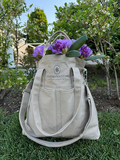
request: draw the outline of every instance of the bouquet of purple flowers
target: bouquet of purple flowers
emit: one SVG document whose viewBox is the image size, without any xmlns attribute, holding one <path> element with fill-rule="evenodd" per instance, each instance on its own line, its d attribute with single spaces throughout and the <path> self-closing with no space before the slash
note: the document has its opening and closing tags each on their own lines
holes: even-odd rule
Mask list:
<svg viewBox="0 0 120 160">
<path fill-rule="evenodd" d="M 88 44 L 85 44 L 85 42 L 87 38 L 87 36 L 85 35 L 76 40 L 72 39 L 73 40 L 67 39 L 57 39 L 55 44 L 49 45 L 49 46 L 46 52 L 46 55 L 52 54 L 57 55 L 61 55 L 65 54 L 68 57 L 78 57 L 82 59 L 87 61 L 88 60 L 92 60 L 100 58 L 104 57 L 102 56 L 104 55 L 94 56 L 91 57 L 92 52 L 93 53 L 91 49 L 86 45 Z M 35 61 L 39 61 L 42 57 L 43 56 L 44 48 L 45 45 L 41 45 L 43 46 L 37 46 L 34 51 L 33 56 Z"/>
</svg>

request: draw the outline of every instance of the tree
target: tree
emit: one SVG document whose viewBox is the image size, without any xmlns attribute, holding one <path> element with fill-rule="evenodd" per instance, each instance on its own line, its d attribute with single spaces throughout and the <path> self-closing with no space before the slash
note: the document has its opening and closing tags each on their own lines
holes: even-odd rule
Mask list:
<svg viewBox="0 0 120 160">
<path fill-rule="evenodd" d="M 0 23 L 1 39 L 1 46 L 0 44 L 1 48 L 0 56 L 1 58 L 1 68 L 2 66 L 5 62 L 6 58 L 7 60 L 7 55 L 6 53 L 7 49 L 9 46 L 14 44 L 14 42 L 16 47 L 17 53 L 17 63 L 18 61 L 18 46 L 17 48 L 18 44 L 18 28 L 20 28 L 20 22 L 18 25 L 18 20 L 20 17 L 20 16 L 22 13 L 27 11 L 29 9 L 26 6 L 26 2 L 25 4 L 24 0 L 3 0 L 2 4 L 0 6 Z M 10 34 L 10 33 L 14 33 L 15 35 L 15 40 Z M 12 39 L 13 41 L 10 40 Z"/>
<path fill-rule="evenodd" d="M 115 0 L 109 0 L 108 2 L 108 6 L 109 6 L 113 5 L 111 6 L 115 9 L 115 7 L 118 5 L 120 5 L 120 1 L 118 0 L 113 1 Z M 115 10 L 114 15 L 116 17 L 120 17 L 120 8 L 116 9 L 118 10 Z"/>
<path fill-rule="evenodd" d="M 79 19 L 78 18 L 75 22 L 76 17 L 75 19 L 75 16 L 77 13 L 78 12 L 75 4 L 73 3 L 68 3 L 70 4 L 65 3 L 64 6 L 65 7 L 59 7 L 55 6 L 56 10 L 56 14 L 55 12 L 57 20 L 56 22 L 53 22 L 54 27 L 54 31 L 62 30 L 66 32 L 68 36 L 72 39 L 75 39 L 79 37 L 78 33 L 76 31 L 80 28 L 82 27 Z"/>
<path fill-rule="evenodd" d="M 113 0 L 112 1 L 112 5 L 109 5 L 108 1 L 104 0 L 77 0 L 77 4 L 76 5 L 72 3 L 69 5 L 65 4 L 65 6 L 63 7 L 56 8 L 57 12 L 56 14 L 58 19 L 57 22 L 54 22 L 54 30 L 62 28 L 62 30 L 66 31 L 70 38 L 74 38 L 73 37 L 77 38 L 82 34 L 86 34 L 89 36 L 89 40 L 93 43 L 95 47 L 94 54 L 103 54 L 107 56 L 104 60 L 103 58 L 103 63 L 105 67 L 107 84 L 107 90 L 108 96 L 110 99 L 111 95 L 111 77 L 109 72 L 109 68 L 113 66 L 114 70 L 113 71 L 115 75 L 116 80 L 116 84 L 118 99 L 120 99 L 119 97 L 118 80 L 116 70 L 120 63 L 120 55 L 119 51 L 117 51 L 115 47 L 115 43 L 111 43 L 113 42 L 114 34 L 118 29 L 119 31 L 120 21 L 119 16 L 115 18 L 115 13 L 119 10 L 120 5 Z M 120 43 L 119 40 L 118 43 Z"/>
<path fill-rule="evenodd" d="M 27 9 L 26 4 L 24 0 L 19 0 L 21 1 L 17 0 L 18 1 L 14 0 L 13 3 L 14 4 L 13 9 L 11 13 L 14 18 L 15 22 L 13 25 L 15 29 L 14 29 L 13 33 L 15 36 L 15 38 L 13 37 L 15 44 L 16 51 L 17 55 L 17 59 L 16 68 L 18 65 L 18 42 L 20 38 L 18 37 L 19 33 L 19 29 L 21 28 L 20 23 L 22 22 L 18 23 L 18 19 L 19 19 L 22 13 L 28 11 L 28 7 Z M 30 8 L 32 6 L 31 4 Z"/>
<path fill-rule="evenodd" d="M 28 13 L 28 18 L 27 25 L 23 30 L 26 34 L 27 32 L 27 42 L 28 42 L 35 43 L 33 42 L 39 43 L 44 42 L 44 39 L 47 39 L 47 21 L 46 16 L 44 12 L 45 11 L 39 8 L 35 8 L 33 12 L 30 13 L 30 16 Z"/>
</svg>

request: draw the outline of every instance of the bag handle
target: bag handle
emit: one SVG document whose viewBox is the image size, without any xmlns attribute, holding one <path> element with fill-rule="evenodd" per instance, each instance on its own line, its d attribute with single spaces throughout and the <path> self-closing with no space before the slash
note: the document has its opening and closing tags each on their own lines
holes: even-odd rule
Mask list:
<svg viewBox="0 0 120 160">
<path fill-rule="evenodd" d="M 63 37 L 67 39 L 68 39 L 66 36 L 60 33 L 54 40 L 52 43 L 53 45 L 55 43 L 58 38 L 62 36 Z"/>
<path fill-rule="evenodd" d="M 72 123 L 76 116 L 78 112 L 81 105 L 81 77 L 79 69 L 74 67 L 75 68 L 70 68 L 73 70 L 74 78 L 74 88 L 75 98 L 74 102 L 75 100 L 75 105 L 74 107 L 76 110 L 74 113 L 73 117 L 58 131 L 55 133 L 51 134 L 44 131 L 43 131 L 41 122 L 41 118 L 39 112 L 39 106 L 38 101 L 39 89 L 41 85 L 42 74 L 44 70 L 45 69 L 39 69 L 36 74 L 34 81 L 33 89 L 35 92 L 36 93 L 32 94 L 32 98 L 35 100 L 31 102 L 34 107 L 33 111 L 35 123 L 37 128 L 43 135 L 48 136 L 54 136 L 61 133 Z"/>
<path fill-rule="evenodd" d="M 63 36 L 64 34 L 64 36 L 66 39 L 70 39 L 65 32 L 61 31 L 58 31 L 56 32 L 52 35 L 48 41 L 49 44 L 55 36 L 56 34 L 61 33 Z"/>
<path fill-rule="evenodd" d="M 45 45 L 44 49 L 43 56 L 45 56 L 46 51 L 48 48 L 50 44 L 50 43 L 55 36 L 57 34 L 61 33 L 59 36 L 63 35 L 66 39 L 70 39 L 65 32 L 61 31 L 58 31 L 54 33 L 49 39 Z M 58 36 L 57 37 L 58 39 Z"/>
<path fill-rule="evenodd" d="M 27 137 L 33 141 L 41 145 L 43 145 L 49 147 L 61 147 L 69 145 L 77 141 L 82 138 L 87 129 L 89 124 L 91 120 L 92 114 L 92 106 L 91 99 L 89 95 L 89 93 L 90 95 L 89 90 L 87 85 L 85 85 L 87 93 L 88 101 L 88 103 L 90 114 L 88 121 L 85 126 L 83 132 L 78 136 L 72 139 L 66 141 L 58 142 L 51 142 L 39 139 L 38 137 L 37 139 L 34 133 L 34 132 L 31 131 L 31 133 L 25 124 L 25 119 L 24 121 L 26 111 L 27 109 L 29 99 L 30 95 L 30 93 L 32 86 L 32 82 L 31 80 L 24 91 L 21 105 L 19 115 L 19 119 L 22 129 Z"/>
</svg>

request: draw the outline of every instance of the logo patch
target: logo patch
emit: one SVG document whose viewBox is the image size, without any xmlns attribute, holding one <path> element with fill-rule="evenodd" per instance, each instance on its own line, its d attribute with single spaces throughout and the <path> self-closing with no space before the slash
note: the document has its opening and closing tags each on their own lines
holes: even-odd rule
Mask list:
<svg viewBox="0 0 120 160">
<path fill-rule="evenodd" d="M 59 74 L 60 72 L 60 66 L 56 65 L 54 68 L 54 72 L 55 74 Z"/>
</svg>

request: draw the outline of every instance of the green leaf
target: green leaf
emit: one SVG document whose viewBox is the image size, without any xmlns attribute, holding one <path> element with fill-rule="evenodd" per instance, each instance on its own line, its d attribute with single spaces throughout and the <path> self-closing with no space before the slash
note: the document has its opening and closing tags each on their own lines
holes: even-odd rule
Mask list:
<svg viewBox="0 0 120 160">
<path fill-rule="evenodd" d="M 66 55 L 68 57 L 77 57 L 81 55 L 79 51 L 75 50 L 71 50 L 67 52 Z"/>
<path fill-rule="evenodd" d="M 85 43 L 87 39 L 87 35 L 84 35 L 82 36 L 78 39 L 70 46 L 69 50 L 77 50 Z"/>
<path fill-rule="evenodd" d="M 30 8 L 34 5 L 32 4 L 28 7 Z"/>
<path fill-rule="evenodd" d="M 53 47 L 52 45 L 53 49 L 55 49 L 54 45 Z"/>
<path fill-rule="evenodd" d="M 67 7 L 67 3 L 63 4 L 66 6 L 64 7 Z"/>
<path fill-rule="evenodd" d="M 41 59 L 43 57 L 41 55 L 37 55 L 37 58 Z"/>
<path fill-rule="evenodd" d="M 113 131 L 114 134 L 118 136 L 119 134 L 120 136 L 120 131 L 118 131 L 117 129 Z"/>
<path fill-rule="evenodd" d="M 62 55 L 62 53 L 55 53 L 55 55 Z"/>
<path fill-rule="evenodd" d="M 48 55 L 52 54 L 52 50 L 47 50 L 46 53 L 46 55 Z"/>
<path fill-rule="evenodd" d="M 34 59 L 38 60 L 37 57 L 31 56 L 29 56 L 29 58 L 34 60 Z"/>
<path fill-rule="evenodd" d="M 97 7 L 98 10 L 100 6 L 100 5 L 98 2 Z"/>
<path fill-rule="evenodd" d="M 104 55 L 98 55 L 94 56 L 88 57 L 84 60 L 86 61 L 98 59 L 103 58 L 106 56 Z"/>
</svg>

